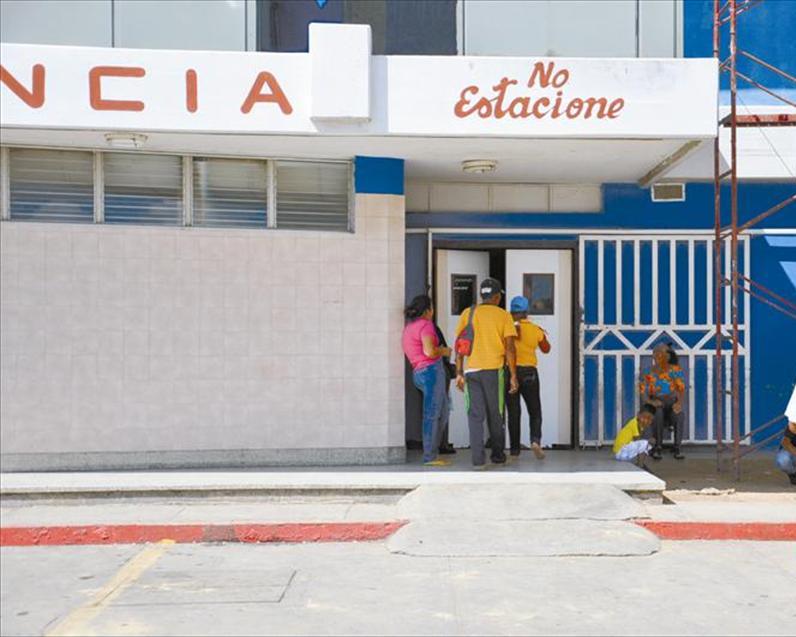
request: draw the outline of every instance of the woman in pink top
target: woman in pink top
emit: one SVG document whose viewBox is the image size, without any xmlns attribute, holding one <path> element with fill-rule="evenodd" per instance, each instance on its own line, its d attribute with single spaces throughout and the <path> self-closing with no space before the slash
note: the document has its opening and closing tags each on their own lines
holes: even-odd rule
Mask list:
<svg viewBox="0 0 796 637">
<path fill-rule="evenodd" d="M 450 356 L 450 348 L 440 347 L 435 327 L 432 322 L 433 312 L 431 300 L 427 295 L 421 295 L 414 298 L 404 312 L 407 322 L 402 339 L 404 353 L 412 366 L 414 384 L 423 394 L 423 423 L 422 427 L 424 464 L 431 466 L 442 466 L 450 464 L 449 461 L 438 459 L 437 455 L 443 427 L 442 419 L 448 416 L 447 380 L 442 360 L 442 356 Z"/>
</svg>

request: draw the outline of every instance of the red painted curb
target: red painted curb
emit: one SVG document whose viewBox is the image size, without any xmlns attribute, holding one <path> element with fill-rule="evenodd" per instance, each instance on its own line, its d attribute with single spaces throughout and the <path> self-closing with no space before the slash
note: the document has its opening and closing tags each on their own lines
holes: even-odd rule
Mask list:
<svg viewBox="0 0 796 637">
<path fill-rule="evenodd" d="M 387 538 L 403 526 L 405 521 L 381 523 L 300 523 L 266 524 L 180 525 L 104 525 L 37 527 L 10 527 L 0 528 L 0 546 L 89 545 L 118 544 L 133 544 L 171 540 L 178 543 L 219 542 L 271 543 L 338 542 L 373 541 Z"/>
<path fill-rule="evenodd" d="M 649 530 L 664 540 L 743 540 L 766 541 L 796 541 L 796 523 L 737 523 L 715 522 L 669 522 L 637 520 L 636 524 Z"/>
</svg>

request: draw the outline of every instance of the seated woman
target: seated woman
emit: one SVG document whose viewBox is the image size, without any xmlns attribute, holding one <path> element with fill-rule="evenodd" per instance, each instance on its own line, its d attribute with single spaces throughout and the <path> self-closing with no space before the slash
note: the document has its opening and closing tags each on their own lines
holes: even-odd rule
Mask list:
<svg viewBox="0 0 796 637">
<path fill-rule="evenodd" d="M 660 460 L 662 456 L 662 443 L 665 422 L 674 430 L 673 456 L 677 459 L 684 459 L 681 449 L 684 422 L 683 397 L 685 390 L 685 379 L 683 370 L 672 359 L 674 353 L 670 345 L 660 344 L 653 349 L 653 365 L 641 375 L 639 390 L 642 405 L 648 403 L 656 407 L 653 425 L 648 431 L 648 437 L 656 439 L 650 455 L 654 460 Z"/>
<path fill-rule="evenodd" d="M 413 378 L 415 386 L 423 393 L 423 414 L 422 431 L 424 464 L 431 466 L 444 466 L 451 463 L 437 457 L 443 430 L 446 425 L 449 413 L 446 372 L 443 365 L 442 357 L 449 357 L 451 353 L 450 347 L 441 347 L 432 319 L 433 313 L 431 299 L 424 294 L 414 298 L 404 312 L 407 323 L 402 336 L 403 350 L 413 369 Z"/>
</svg>

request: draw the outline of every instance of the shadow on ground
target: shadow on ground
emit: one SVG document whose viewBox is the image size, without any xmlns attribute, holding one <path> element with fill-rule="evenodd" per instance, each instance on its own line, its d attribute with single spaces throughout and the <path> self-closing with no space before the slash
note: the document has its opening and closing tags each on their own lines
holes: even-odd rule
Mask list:
<svg viewBox="0 0 796 637">
<path fill-rule="evenodd" d="M 717 472 L 717 456 L 715 450 L 687 450 L 685 460 L 677 461 L 668 453 L 659 461 L 647 461 L 652 473 L 666 482 L 668 490 L 680 489 L 685 490 L 699 490 L 707 488 L 715 488 L 720 490 L 733 489 L 738 492 L 761 493 L 796 493 L 796 488 L 790 484 L 786 475 L 777 469 L 774 463 L 774 452 L 759 452 L 741 460 L 741 468 L 740 481 L 736 481 L 733 467 L 731 451 L 725 452 L 720 466 L 721 470 Z"/>
</svg>

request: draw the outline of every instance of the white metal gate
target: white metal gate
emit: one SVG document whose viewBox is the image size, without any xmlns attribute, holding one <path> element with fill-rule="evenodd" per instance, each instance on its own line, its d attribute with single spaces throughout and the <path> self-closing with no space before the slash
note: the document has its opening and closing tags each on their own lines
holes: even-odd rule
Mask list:
<svg viewBox="0 0 796 637">
<path fill-rule="evenodd" d="M 647 234 L 582 235 L 579 242 L 580 294 L 580 394 L 579 427 L 581 444 L 598 446 L 612 441 L 617 430 L 639 408 L 637 385 L 641 370 L 650 364 L 652 350 L 659 342 L 672 342 L 687 376 L 685 442 L 714 444 L 715 355 L 713 234 L 701 232 L 686 234 Z M 746 294 L 740 307 L 742 381 L 741 386 L 741 436 L 750 422 L 750 373 L 749 338 L 750 300 Z M 730 343 L 726 339 L 722 348 L 725 422 L 730 422 L 732 403 L 729 389 Z M 749 277 L 750 251 L 748 239 L 742 238 L 739 252 L 741 271 Z M 726 286 L 722 291 L 723 316 L 726 323 L 730 315 L 730 295 Z M 729 276 L 729 244 L 724 243 L 722 269 Z M 730 440 L 732 435 L 725 426 L 723 438 Z"/>
</svg>

